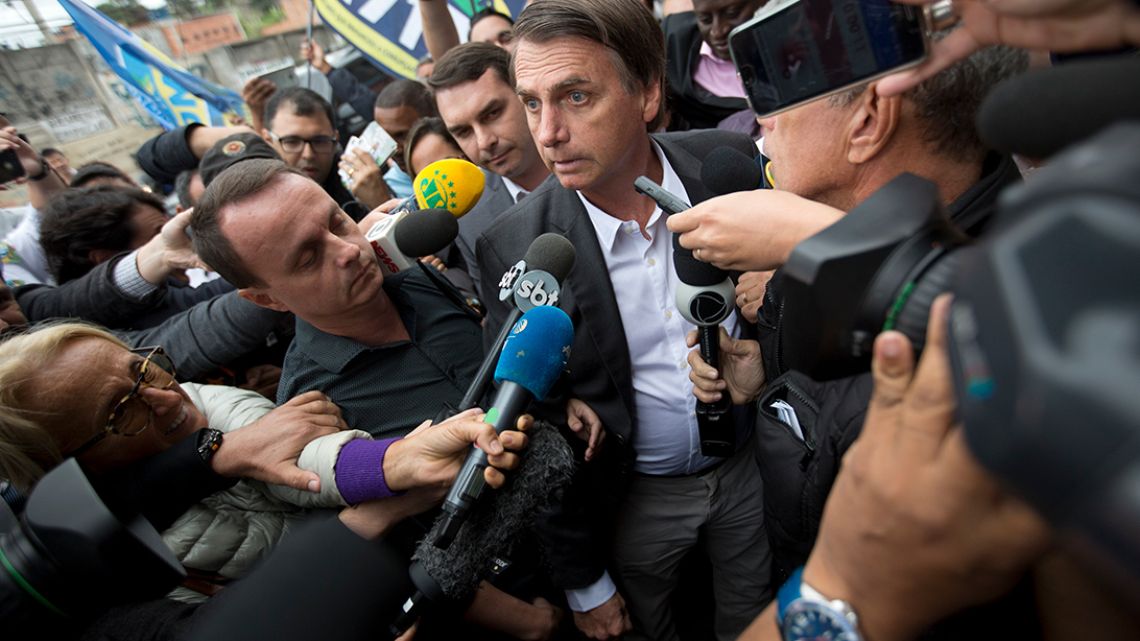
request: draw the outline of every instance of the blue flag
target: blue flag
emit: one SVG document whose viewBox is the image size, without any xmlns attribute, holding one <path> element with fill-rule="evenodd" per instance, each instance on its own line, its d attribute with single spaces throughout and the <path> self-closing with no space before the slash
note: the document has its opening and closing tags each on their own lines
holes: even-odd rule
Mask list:
<svg viewBox="0 0 1140 641">
<path fill-rule="evenodd" d="M 416 62 L 428 52 L 422 36 L 423 30 L 417 0 L 313 0 L 324 23 L 335 31 L 379 67 L 394 75 L 414 79 Z M 509 16 L 517 16 L 525 4 L 525 0 L 447 0 L 460 34 L 466 35 L 470 18 L 476 11 L 489 6 Z"/>
<path fill-rule="evenodd" d="M 243 101 L 238 93 L 201 79 L 182 68 L 160 51 L 100 12 L 78 0 L 58 0 L 73 19 L 76 29 L 87 38 L 114 72 L 124 80 L 130 92 L 166 130 L 193 123 L 212 125 L 229 125 L 233 118 L 244 113 Z"/>
</svg>

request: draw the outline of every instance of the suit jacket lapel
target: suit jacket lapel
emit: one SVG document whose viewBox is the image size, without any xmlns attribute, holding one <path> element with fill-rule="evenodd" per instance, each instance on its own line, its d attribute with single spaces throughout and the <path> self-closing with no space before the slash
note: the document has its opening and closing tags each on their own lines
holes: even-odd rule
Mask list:
<svg viewBox="0 0 1140 641">
<path fill-rule="evenodd" d="M 613 288 L 595 231 L 581 202 L 574 192 L 560 188 L 557 193 L 557 201 L 551 215 L 552 226 L 572 242 L 576 251 L 575 262 L 563 291 L 562 307 L 568 311 L 576 308 L 580 313 L 582 327 L 588 334 L 601 357 L 607 371 L 619 392 L 626 407 L 633 411 L 631 365 L 627 342 Z M 631 427 L 634 418 L 630 415 Z"/>
</svg>

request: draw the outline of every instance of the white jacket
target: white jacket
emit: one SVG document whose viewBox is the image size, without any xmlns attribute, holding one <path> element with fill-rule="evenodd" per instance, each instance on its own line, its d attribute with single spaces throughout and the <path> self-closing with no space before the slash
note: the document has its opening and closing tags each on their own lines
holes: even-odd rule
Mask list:
<svg viewBox="0 0 1140 641">
<path fill-rule="evenodd" d="M 231 578 L 243 576 L 256 561 L 271 550 L 297 520 L 305 514 L 304 508 L 333 508 L 347 505 L 335 484 L 335 464 L 342 446 L 356 438 L 372 438 L 368 433 L 357 430 L 347 430 L 314 439 L 304 448 L 298 461 L 298 467 L 318 473 L 321 480 L 321 492 L 317 494 L 250 480 L 242 480 L 229 489 L 207 497 L 184 513 L 163 535 L 163 539 L 186 567 Z M 253 423 L 275 407 L 274 403 L 254 392 L 231 387 L 187 383 L 181 385 L 196 407 L 203 412 L 210 428 L 229 432 Z M 194 593 L 178 589 L 173 597 L 194 601 Z"/>
</svg>

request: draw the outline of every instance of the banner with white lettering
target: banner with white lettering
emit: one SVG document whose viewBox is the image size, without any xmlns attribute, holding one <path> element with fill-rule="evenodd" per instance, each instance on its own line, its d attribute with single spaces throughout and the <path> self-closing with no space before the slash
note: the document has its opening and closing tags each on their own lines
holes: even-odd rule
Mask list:
<svg viewBox="0 0 1140 641">
<path fill-rule="evenodd" d="M 378 66 L 394 75 L 415 79 L 416 61 L 428 53 L 423 38 L 423 28 L 417 0 L 314 0 L 316 8 L 324 22 Z M 488 6 L 504 14 L 515 16 L 522 10 L 526 0 L 447 0 L 461 40 L 465 40 L 471 16 Z"/>
</svg>

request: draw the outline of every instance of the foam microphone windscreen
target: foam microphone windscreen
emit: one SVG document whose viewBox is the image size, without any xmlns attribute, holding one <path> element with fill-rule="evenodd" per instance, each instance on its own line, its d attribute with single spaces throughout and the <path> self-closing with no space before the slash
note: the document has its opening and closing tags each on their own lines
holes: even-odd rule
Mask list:
<svg viewBox="0 0 1140 641">
<path fill-rule="evenodd" d="M 703 287 L 717 285 L 724 281 L 728 276 L 727 272 L 709 263 L 702 262 L 695 259 L 690 250 L 682 248 L 679 244 L 679 235 L 674 234 L 674 252 L 673 261 L 677 275 L 681 282 L 694 286 Z"/>
<path fill-rule="evenodd" d="M 467 213 L 479 200 L 484 190 L 485 180 L 483 172 L 475 165 L 466 160 L 450 158 L 430 163 L 417 174 L 413 182 L 414 196 L 420 209 L 445 209 L 458 218 Z"/>
<path fill-rule="evenodd" d="M 419 546 L 413 558 L 421 563 L 446 596 L 457 601 L 464 601 L 472 594 L 494 558 L 509 555 L 518 533 L 533 524 L 535 515 L 546 507 L 557 490 L 569 483 L 574 471 L 574 459 L 568 444 L 555 428 L 544 422 L 537 422 L 529 433 L 529 443 L 519 468 L 508 475 L 507 485 L 490 494 L 471 511 L 455 539 L 447 549 L 440 549 L 433 544 L 439 533 L 441 521 L 437 521 L 435 526 Z"/>
<path fill-rule="evenodd" d="M 537 237 L 530 245 L 523 259 L 528 270 L 540 270 L 548 272 L 560 283 L 564 282 L 575 261 L 576 252 L 572 243 L 565 237 L 555 233 L 546 233 Z"/>
<path fill-rule="evenodd" d="M 1008 80 L 997 86 L 982 103 L 977 118 L 977 127 L 982 140 L 989 146 L 999 151 L 1018 154 L 1035 159 L 1044 159 L 1073 144 L 1090 137 L 1108 125 L 1123 120 L 1140 120 L 1140 57 L 1126 57 L 1076 62 L 1046 69 L 1036 70 Z"/>
<path fill-rule="evenodd" d="M 554 306 L 538 306 L 526 312 L 516 323 L 507 338 L 494 373 L 494 381 L 498 384 L 508 381 L 518 384 L 532 394 L 535 399 L 543 400 L 553 385 L 564 372 L 574 337 L 573 324 L 566 312 Z"/>
<path fill-rule="evenodd" d="M 710 152 L 702 164 L 701 175 L 701 182 L 712 191 L 719 195 L 758 189 L 762 187 L 762 172 L 754 158 L 732 147 L 718 147 Z"/>
<path fill-rule="evenodd" d="M 458 236 L 458 221 L 445 209 L 429 209 L 411 213 L 397 223 L 393 232 L 396 245 L 400 252 L 409 257 L 420 257 L 434 254 L 448 246 Z"/>
</svg>

